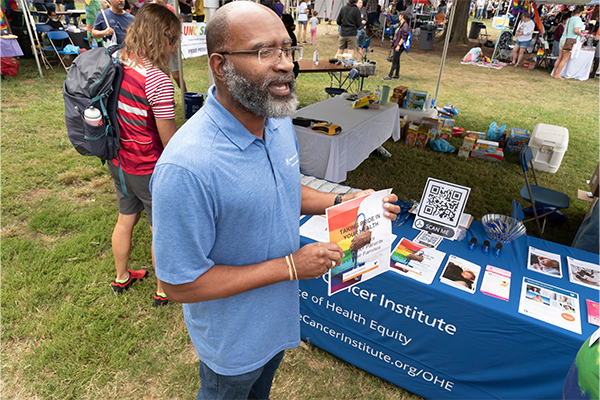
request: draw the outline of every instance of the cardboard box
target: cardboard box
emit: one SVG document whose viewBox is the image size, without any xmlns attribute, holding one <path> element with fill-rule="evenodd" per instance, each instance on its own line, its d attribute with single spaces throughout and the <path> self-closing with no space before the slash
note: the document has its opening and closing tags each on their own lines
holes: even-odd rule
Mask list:
<svg viewBox="0 0 600 400">
<path fill-rule="evenodd" d="M 535 57 L 534 58 L 526 60 L 523 65 L 523 68 L 527 69 L 532 70 L 535 68 L 536 62 L 537 61 Z"/>
<path fill-rule="evenodd" d="M 511 130 L 507 142 L 506 149 L 507 153 L 510 152 L 520 152 L 523 146 L 529 143 L 530 135 L 529 130 L 517 128 L 511 128 Z"/>
<path fill-rule="evenodd" d="M 483 132 L 473 131 L 467 131 L 465 136 L 474 135 L 479 139 L 485 140 L 487 135 L 487 134 Z"/>
<path fill-rule="evenodd" d="M 464 138 L 462 143 L 461 145 L 461 149 L 465 150 L 470 151 L 474 148 L 476 140 L 476 138 L 467 136 L 467 137 Z"/>
<path fill-rule="evenodd" d="M 415 145 L 417 141 L 417 134 L 419 126 L 416 123 L 410 122 L 408 124 L 406 135 L 405 143 L 410 146 L 415 146 Z"/>
<path fill-rule="evenodd" d="M 458 157 L 463 157 L 468 159 L 470 155 L 470 151 L 463 148 L 460 148 L 458 152 Z"/>
<path fill-rule="evenodd" d="M 71 54 L 59 54 L 60 57 L 67 68 L 71 66 L 74 60 L 77 55 Z"/>
<path fill-rule="evenodd" d="M 600 170 L 600 163 L 599 163 L 595 170 L 595 171 L 591 178 L 589 183 L 590 189 L 594 197 L 599 197 L 599 190 Z"/>
<path fill-rule="evenodd" d="M 452 130 L 452 137 L 459 137 L 463 136 L 464 132 L 464 128 L 456 127 L 455 125 Z"/>
</svg>

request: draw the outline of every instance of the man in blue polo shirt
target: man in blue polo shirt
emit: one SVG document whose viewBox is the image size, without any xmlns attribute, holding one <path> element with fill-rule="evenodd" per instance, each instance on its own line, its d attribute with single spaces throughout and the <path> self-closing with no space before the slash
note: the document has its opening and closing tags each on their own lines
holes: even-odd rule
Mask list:
<svg viewBox="0 0 600 400">
<path fill-rule="evenodd" d="M 110 9 L 105 10 L 101 10 L 96 17 L 92 32 L 92 37 L 96 39 L 109 38 L 116 34 L 117 44 L 122 44 L 125 38 L 127 27 L 133 22 L 134 16 L 124 10 L 125 0 L 112 0 Z M 106 21 L 108 21 L 109 26 L 107 26 Z"/>
<path fill-rule="evenodd" d="M 298 280 L 319 277 L 341 261 L 343 253 L 336 243 L 314 243 L 300 248 L 298 220 L 300 214 L 324 213 L 325 208 L 370 191 L 342 196 L 320 192 L 301 186 L 297 141 L 289 115 L 297 109 L 291 53 L 302 50 L 290 47 L 291 40 L 282 22 L 273 11 L 254 2 L 231 2 L 217 10 L 206 27 L 209 62 L 216 84 L 209 89 L 206 103 L 172 138 L 157 164 L 151 183 L 153 202 L 153 241 L 157 275 L 170 299 L 182 303 L 186 325 L 200 361 L 201 386 L 197 399 L 268 399 L 275 372 L 286 350 L 300 344 Z M 389 203 L 398 199 L 391 194 L 383 204 L 388 218 L 395 220 L 399 207 Z"/>
</svg>

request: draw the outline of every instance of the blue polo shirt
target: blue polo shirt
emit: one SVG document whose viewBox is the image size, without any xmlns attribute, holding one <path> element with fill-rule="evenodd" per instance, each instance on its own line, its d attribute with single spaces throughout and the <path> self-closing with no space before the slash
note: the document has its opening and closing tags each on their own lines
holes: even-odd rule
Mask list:
<svg viewBox="0 0 600 400">
<path fill-rule="evenodd" d="M 109 9 L 104 10 L 107 20 L 117 36 L 117 43 L 122 44 L 125 40 L 127 29 L 134 19 L 134 16 L 127 12 L 126 11 L 122 14 L 115 14 Z M 107 28 L 105 20 L 101 10 L 97 15 L 95 21 L 92 28 L 101 31 Z"/>
<path fill-rule="evenodd" d="M 173 137 L 157 163 L 151 182 L 153 202 L 153 239 L 157 278 L 174 285 L 192 282 L 215 265 L 244 266 L 285 256 L 299 249 L 299 225 L 301 190 L 297 139 L 290 119 L 267 119 L 263 140 L 253 135 L 216 100 L 214 86 L 209 89 L 206 103 Z M 223 299 L 183 305 L 184 316 L 189 333 L 199 358 L 215 372 L 224 375 L 239 375 L 258 369 L 280 351 L 298 346 L 300 341 L 298 281 L 287 281 Z"/>
</svg>

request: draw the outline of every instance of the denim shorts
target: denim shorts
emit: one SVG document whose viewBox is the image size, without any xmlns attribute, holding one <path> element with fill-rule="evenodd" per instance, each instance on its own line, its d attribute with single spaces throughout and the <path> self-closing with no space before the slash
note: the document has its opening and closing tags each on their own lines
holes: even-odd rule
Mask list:
<svg viewBox="0 0 600 400">
<path fill-rule="evenodd" d="M 307 24 L 308 21 L 307 20 L 305 21 L 297 21 L 297 22 L 299 25 L 303 25 Z"/>
<path fill-rule="evenodd" d="M 530 40 L 524 41 L 518 41 L 516 42 L 516 46 L 523 48 L 527 48 L 531 42 L 531 38 Z"/>
<path fill-rule="evenodd" d="M 128 197 L 125 197 L 122 188 L 121 181 L 119 177 L 119 168 L 114 165 L 110 159 L 107 163 L 110 174 L 113 180 L 117 195 L 119 213 L 125 215 L 130 215 L 139 213 L 145 209 L 149 222 L 152 227 L 152 197 L 149 188 L 150 179 L 152 175 L 132 175 L 123 171 L 123 175 L 125 182 Z"/>
</svg>

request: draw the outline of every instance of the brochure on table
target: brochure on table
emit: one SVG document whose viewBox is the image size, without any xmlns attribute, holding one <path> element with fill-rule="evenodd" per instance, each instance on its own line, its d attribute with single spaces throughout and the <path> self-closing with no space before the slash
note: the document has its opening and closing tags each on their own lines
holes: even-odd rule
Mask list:
<svg viewBox="0 0 600 400">
<path fill-rule="evenodd" d="M 509 300 L 511 277 L 511 272 L 491 265 L 487 265 L 482 281 L 481 287 L 480 289 L 481 293 L 507 301 Z"/>
<path fill-rule="evenodd" d="M 457 237 L 458 230 L 461 218 L 470 192 L 470 188 L 450 183 L 432 178 L 428 178 L 413 224 L 413 228 L 431 233 L 453 240 Z"/>
<path fill-rule="evenodd" d="M 521 290 L 519 307 L 518 311 L 523 314 L 576 333 L 581 334 L 581 317 L 579 307 L 579 296 L 577 293 L 559 288 L 524 276 Z"/>
<path fill-rule="evenodd" d="M 330 242 L 337 243 L 345 254 L 340 265 L 329 270 L 329 288 L 328 295 L 332 295 L 387 271 L 388 267 L 392 241 L 391 220 L 384 217 L 383 198 L 391 193 L 391 189 L 386 189 L 342 203 L 326 209 L 327 220 Z"/>
<path fill-rule="evenodd" d="M 596 289 L 600 289 L 600 265 L 595 264 L 574 259 L 567 256 L 567 262 L 569 274 L 569 278 L 571 282 L 584 286 Z"/>
<path fill-rule="evenodd" d="M 439 251 L 429 247 L 415 243 L 409 240 L 402 238 L 392 253 L 390 260 L 390 270 L 395 272 L 401 275 L 406 276 L 429 285 L 432 283 L 438 270 L 444 259 L 445 253 Z"/>
</svg>

